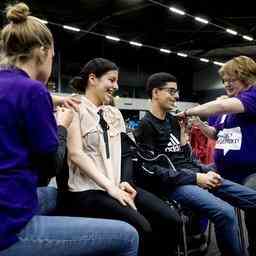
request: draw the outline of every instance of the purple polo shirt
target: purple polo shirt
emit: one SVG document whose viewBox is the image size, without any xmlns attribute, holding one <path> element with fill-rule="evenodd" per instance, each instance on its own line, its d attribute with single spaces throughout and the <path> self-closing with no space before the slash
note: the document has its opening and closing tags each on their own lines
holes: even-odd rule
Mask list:
<svg viewBox="0 0 256 256">
<path fill-rule="evenodd" d="M 220 123 L 215 126 L 218 132 L 218 139 L 215 148 L 215 156 L 214 156 L 217 169 L 224 177 L 240 183 L 247 176 L 252 173 L 256 172 L 256 86 L 251 86 L 248 90 L 241 92 L 236 98 L 240 100 L 245 109 L 245 113 L 233 114 L 227 114 L 223 122 Z"/>
<path fill-rule="evenodd" d="M 0 70 L 0 250 L 7 248 L 18 240 L 16 234 L 23 228 L 36 212 L 37 204 L 37 196 L 36 192 L 37 182 L 37 167 L 32 165 L 31 159 L 34 154 L 53 152 L 57 150 L 58 143 L 57 134 L 57 128 L 53 113 L 53 104 L 49 93 L 45 85 L 38 81 L 31 80 L 27 74 L 22 70 L 13 68 Z"/>
</svg>

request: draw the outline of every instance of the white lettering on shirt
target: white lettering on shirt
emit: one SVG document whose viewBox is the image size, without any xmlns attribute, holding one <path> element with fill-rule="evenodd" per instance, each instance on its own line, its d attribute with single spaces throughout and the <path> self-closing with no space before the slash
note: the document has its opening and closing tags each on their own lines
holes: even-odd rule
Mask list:
<svg viewBox="0 0 256 256">
<path fill-rule="evenodd" d="M 166 153 L 173 152 L 179 152 L 181 149 L 180 143 L 178 139 L 171 133 L 170 134 L 169 141 L 166 148 L 165 147 L 165 151 Z"/>
<path fill-rule="evenodd" d="M 218 137 L 215 148 L 218 149 L 223 149 L 224 151 L 224 156 L 230 150 L 239 150 L 241 149 L 242 139 L 241 127 L 236 127 L 236 128 L 224 129 L 218 133 L 217 137 Z"/>
<path fill-rule="evenodd" d="M 220 124 L 223 124 L 227 116 L 227 114 L 223 114 L 225 115 L 222 115 L 221 119 Z"/>
</svg>

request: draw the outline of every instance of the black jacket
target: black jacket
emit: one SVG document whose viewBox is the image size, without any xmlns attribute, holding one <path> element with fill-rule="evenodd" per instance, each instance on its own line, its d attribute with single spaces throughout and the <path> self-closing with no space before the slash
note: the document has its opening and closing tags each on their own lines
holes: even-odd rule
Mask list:
<svg viewBox="0 0 256 256">
<path fill-rule="evenodd" d="M 215 170 L 210 166 L 204 165 L 193 157 L 190 145 L 188 144 L 182 146 L 180 143 L 180 127 L 177 118 L 168 113 L 166 116 L 165 120 L 160 120 L 148 112 L 142 120 L 141 120 L 139 128 L 135 130 L 134 134 L 141 151 L 148 155 L 151 151 L 151 157 L 155 157 L 162 154 L 166 156 L 171 161 L 169 163 L 161 158 L 158 161 L 151 163 L 149 161 L 146 168 L 159 178 L 166 185 L 175 187 L 181 185 L 196 184 L 196 173 L 201 172 L 206 172 Z"/>
</svg>

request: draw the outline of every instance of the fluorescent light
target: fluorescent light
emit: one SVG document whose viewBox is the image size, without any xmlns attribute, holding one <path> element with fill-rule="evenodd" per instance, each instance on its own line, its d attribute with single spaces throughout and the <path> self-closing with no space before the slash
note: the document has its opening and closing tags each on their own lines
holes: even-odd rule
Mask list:
<svg viewBox="0 0 256 256">
<path fill-rule="evenodd" d="M 243 38 L 246 40 L 251 41 L 255 40 L 253 38 L 249 36 L 243 35 Z"/>
<path fill-rule="evenodd" d="M 39 19 L 42 23 L 47 24 L 48 24 L 48 21 L 47 20 Z"/>
<path fill-rule="evenodd" d="M 128 42 L 132 45 L 140 47 L 142 46 L 142 44 L 137 42 L 132 41 Z"/>
<path fill-rule="evenodd" d="M 205 58 L 200 58 L 200 61 L 207 63 L 209 62 L 209 60 Z"/>
<path fill-rule="evenodd" d="M 237 35 L 239 33 L 235 31 L 230 29 L 226 29 L 226 33 L 227 32 L 233 35 Z"/>
<path fill-rule="evenodd" d="M 224 64 L 224 63 L 216 61 L 213 61 L 214 64 L 219 66 L 223 66 Z"/>
<path fill-rule="evenodd" d="M 205 19 L 199 17 L 195 17 L 195 20 L 202 23 L 207 24 L 209 23 L 209 21 Z"/>
<path fill-rule="evenodd" d="M 184 53 L 178 52 L 177 55 L 183 57 L 187 57 L 188 55 Z"/>
<path fill-rule="evenodd" d="M 160 51 L 165 53 L 169 53 L 167 54 L 171 53 L 171 51 L 167 49 L 161 48 Z"/>
<path fill-rule="evenodd" d="M 81 29 L 77 28 L 71 26 L 63 25 L 63 28 L 69 30 L 77 32 L 80 32 L 80 30 Z"/>
<path fill-rule="evenodd" d="M 105 36 L 105 38 L 111 40 L 116 41 L 120 41 L 120 38 L 115 37 L 111 36 Z"/>
<path fill-rule="evenodd" d="M 169 10 L 173 12 L 181 15 L 185 15 L 185 12 L 176 8 L 172 7 L 170 7 Z"/>
</svg>

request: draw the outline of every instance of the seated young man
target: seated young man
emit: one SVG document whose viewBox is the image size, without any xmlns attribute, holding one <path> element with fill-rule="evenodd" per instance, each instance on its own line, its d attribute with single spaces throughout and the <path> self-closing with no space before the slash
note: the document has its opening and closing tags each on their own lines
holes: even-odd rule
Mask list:
<svg viewBox="0 0 256 256">
<path fill-rule="evenodd" d="M 178 97 L 177 84 L 176 78 L 170 74 L 166 73 L 156 73 L 149 77 L 147 84 L 147 92 L 152 102 L 151 111 L 147 113 L 141 121 L 140 126 L 134 133 L 138 143 L 156 154 L 166 154 L 171 160 L 175 167 L 175 170 L 171 169 L 162 178 L 162 184 L 165 189 L 170 200 L 175 200 L 184 206 L 209 218 L 215 224 L 215 228 L 218 246 L 223 255 L 238 256 L 243 254 L 239 240 L 237 222 L 233 206 L 238 207 L 243 209 L 256 208 L 256 191 L 250 189 L 230 181 L 222 178 L 217 172 L 208 169 L 203 165 L 191 158 L 190 149 L 185 136 L 185 125 L 179 123 L 178 118 L 168 113 L 173 108 Z"/>
</svg>

